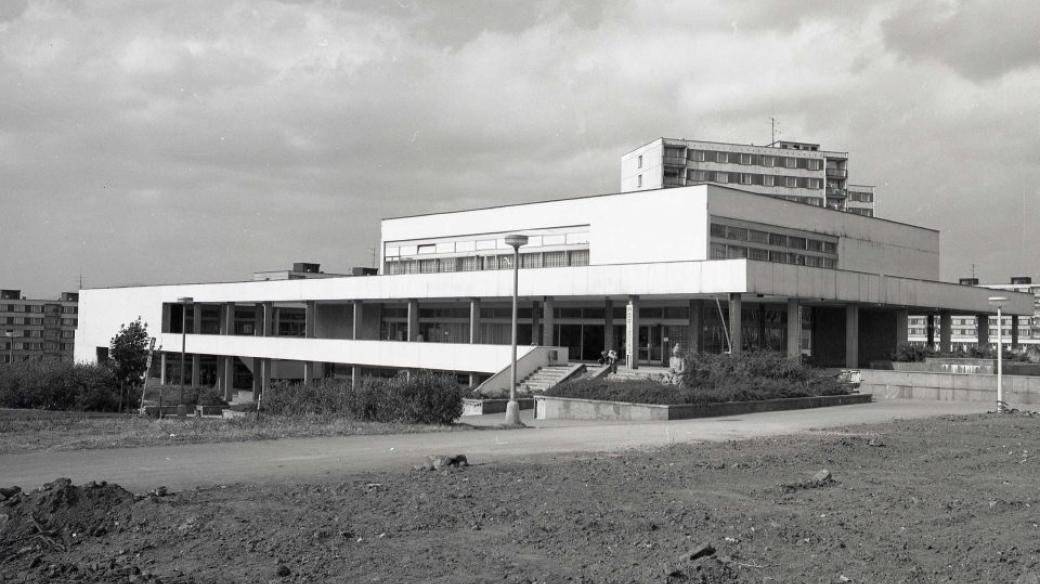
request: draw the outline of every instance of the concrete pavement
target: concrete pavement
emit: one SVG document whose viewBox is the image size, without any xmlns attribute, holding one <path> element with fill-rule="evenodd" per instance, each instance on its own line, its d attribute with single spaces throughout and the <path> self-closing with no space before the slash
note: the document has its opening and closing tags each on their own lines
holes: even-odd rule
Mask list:
<svg viewBox="0 0 1040 584">
<path fill-rule="evenodd" d="M 520 460 L 575 453 L 607 452 L 703 441 L 719 441 L 798 433 L 841 426 L 949 414 L 965 414 L 987 411 L 989 403 L 893 400 L 883 400 L 869 404 L 753 414 L 731 417 L 655 422 L 587 422 L 530 420 L 530 412 L 523 412 L 530 428 L 518 430 L 493 429 L 503 414 L 463 420 L 483 428 L 477 431 L 390 435 L 311 438 L 101 450 L 49 451 L 0 456 L 0 486 L 18 485 L 29 490 L 57 477 L 70 477 L 75 483 L 106 480 L 140 493 L 162 485 L 177 489 L 244 482 L 255 483 L 294 480 L 326 480 L 367 471 L 406 470 L 433 454 L 464 454 L 475 464 L 509 460 Z"/>
</svg>

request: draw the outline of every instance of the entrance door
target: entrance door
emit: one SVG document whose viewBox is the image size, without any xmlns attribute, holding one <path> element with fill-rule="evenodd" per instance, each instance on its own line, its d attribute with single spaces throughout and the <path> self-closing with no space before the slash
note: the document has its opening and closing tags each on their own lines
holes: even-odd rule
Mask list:
<svg viewBox="0 0 1040 584">
<path fill-rule="evenodd" d="M 659 365 L 662 361 L 663 350 L 662 341 L 662 329 L 661 325 L 646 325 L 640 327 L 638 341 L 638 356 L 640 364 L 655 365 Z"/>
</svg>

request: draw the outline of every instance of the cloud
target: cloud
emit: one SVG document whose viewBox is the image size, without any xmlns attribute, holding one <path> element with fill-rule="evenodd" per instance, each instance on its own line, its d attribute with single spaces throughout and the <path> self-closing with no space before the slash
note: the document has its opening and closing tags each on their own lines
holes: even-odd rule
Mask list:
<svg viewBox="0 0 1040 584">
<path fill-rule="evenodd" d="M 1037 25 L 1040 14 L 1040 5 L 1030 0 L 1008 0 L 997 3 L 980 0 L 919 0 L 907 4 L 890 17 L 883 25 L 887 46 L 901 55 L 912 60 L 933 60 L 952 68 L 962 75 L 975 81 L 984 81 L 996 78 L 1014 70 L 1034 68 L 1040 63 L 1040 36 Z"/>
<path fill-rule="evenodd" d="M 660 135 L 761 143 L 769 140 L 770 117 L 778 118 L 784 137 L 821 142 L 827 148 L 851 151 L 853 180 L 881 185 L 879 209 L 888 217 L 960 232 L 1020 220 L 1010 195 L 1040 183 L 1032 164 L 1040 150 L 1035 68 L 1017 66 L 998 75 L 968 78 L 929 55 L 908 53 L 906 34 L 893 28 L 920 17 L 890 2 L 565 2 L 265 2 L 184 0 L 146 3 L 113 0 L 74 3 L 36 2 L 0 13 L 0 249 L 0 272 L 23 288 L 49 295 L 72 286 L 81 267 L 88 285 L 233 279 L 301 260 L 319 261 L 332 271 L 368 263 L 381 217 L 615 191 L 621 154 Z M 945 238 L 951 274 L 981 255 L 959 237 Z M 930 50 L 955 51 L 936 41 Z"/>
</svg>

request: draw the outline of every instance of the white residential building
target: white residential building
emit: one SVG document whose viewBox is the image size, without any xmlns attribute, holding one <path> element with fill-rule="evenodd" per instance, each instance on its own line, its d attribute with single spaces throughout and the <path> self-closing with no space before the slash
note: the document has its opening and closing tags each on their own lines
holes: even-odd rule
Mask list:
<svg viewBox="0 0 1040 584">
<path fill-rule="evenodd" d="M 874 187 L 853 185 L 848 182 L 848 152 L 821 150 L 819 144 L 788 141 L 778 141 L 768 146 L 759 146 L 685 139 L 659 138 L 624 155 L 621 162 L 621 192 L 628 192 L 706 184 L 731 185 L 742 190 L 764 194 L 791 201 L 874 216 Z"/>
</svg>

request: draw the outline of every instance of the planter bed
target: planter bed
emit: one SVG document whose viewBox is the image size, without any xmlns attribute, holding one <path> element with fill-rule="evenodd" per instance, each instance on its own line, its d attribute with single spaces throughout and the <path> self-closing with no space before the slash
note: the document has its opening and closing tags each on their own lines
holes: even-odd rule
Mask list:
<svg viewBox="0 0 1040 584">
<path fill-rule="evenodd" d="M 486 399 L 466 398 L 463 401 L 463 411 L 462 416 L 475 416 L 498 413 L 504 413 L 509 400 L 506 398 L 490 398 Z M 530 409 L 534 408 L 534 399 L 531 397 L 518 397 L 517 400 L 521 410 Z"/>
<path fill-rule="evenodd" d="M 786 398 L 754 401 L 699 404 L 662 405 L 544 396 L 535 396 L 536 419 L 564 419 L 622 421 L 661 421 L 705 417 L 737 415 L 749 413 L 869 403 L 873 397 L 868 394 L 845 395 Z"/>
</svg>

